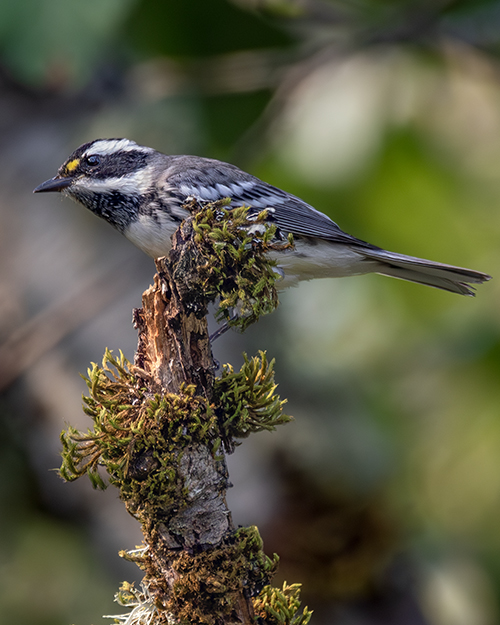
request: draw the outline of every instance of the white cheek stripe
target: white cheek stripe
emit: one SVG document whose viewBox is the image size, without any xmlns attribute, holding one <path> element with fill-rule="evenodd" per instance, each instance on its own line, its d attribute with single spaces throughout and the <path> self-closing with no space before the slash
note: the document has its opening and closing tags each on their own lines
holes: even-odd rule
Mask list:
<svg viewBox="0 0 500 625">
<path fill-rule="evenodd" d="M 151 185 L 151 172 L 145 168 L 121 177 L 107 178 L 102 180 L 89 178 L 77 179 L 73 184 L 73 188 L 82 188 L 82 190 L 98 193 L 108 193 L 116 191 L 126 195 L 135 195 L 143 193 L 149 190 Z"/>
</svg>

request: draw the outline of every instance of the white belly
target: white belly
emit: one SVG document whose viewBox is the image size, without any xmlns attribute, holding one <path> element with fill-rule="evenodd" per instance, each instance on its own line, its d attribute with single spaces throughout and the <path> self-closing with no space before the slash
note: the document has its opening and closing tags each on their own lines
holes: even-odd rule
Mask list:
<svg viewBox="0 0 500 625">
<path fill-rule="evenodd" d="M 321 278 L 343 277 L 368 273 L 376 271 L 377 263 L 366 260 L 364 256 L 346 245 L 323 241 L 319 241 L 314 245 L 308 245 L 305 241 L 297 240 L 293 250 L 271 253 L 270 257 L 277 261 L 279 267 L 285 274 L 283 280 L 275 285 L 280 289 L 296 286 L 299 281 Z"/>
</svg>

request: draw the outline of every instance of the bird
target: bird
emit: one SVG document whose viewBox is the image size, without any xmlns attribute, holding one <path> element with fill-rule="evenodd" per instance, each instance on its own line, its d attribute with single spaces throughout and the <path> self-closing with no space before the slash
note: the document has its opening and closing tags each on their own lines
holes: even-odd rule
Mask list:
<svg viewBox="0 0 500 625">
<path fill-rule="evenodd" d="M 388 251 L 347 234 L 333 220 L 298 197 L 269 184 L 231 164 L 214 159 L 187 155 L 168 155 L 124 138 L 112 139 L 97 139 L 82 145 L 74 151 L 59 169 L 57 175 L 36 187 L 33 193 L 60 192 L 79 203 L 109 223 L 140 249 L 153 258 L 166 257 L 172 246 L 172 236 L 182 221 L 190 215 L 185 203 L 193 199 L 203 203 L 230 198 L 230 207 L 245 206 L 260 213 L 266 208 L 268 221 L 276 226 L 276 235 L 284 240 L 291 232 L 294 246 L 270 253 L 281 279 L 278 289 L 295 286 L 301 281 L 319 278 L 340 277 L 377 273 L 467 296 L 475 295 L 474 285 L 483 283 L 492 277 L 488 274 L 473 270 Z"/>
</svg>

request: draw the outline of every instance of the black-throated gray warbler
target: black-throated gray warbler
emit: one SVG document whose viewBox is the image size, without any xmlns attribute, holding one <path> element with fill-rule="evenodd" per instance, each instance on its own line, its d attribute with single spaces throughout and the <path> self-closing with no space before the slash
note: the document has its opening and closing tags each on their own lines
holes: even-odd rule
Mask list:
<svg viewBox="0 0 500 625">
<path fill-rule="evenodd" d="M 282 287 L 294 285 L 299 281 L 325 277 L 339 277 L 372 273 L 377 273 L 431 286 L 464 295 L 474 295 L 473 285 L 490 279 L 489 274 L 386 251 L 345 233 L 328 217 L 297 197 L 268 184 L 230 164 L 211 159 L 185 155 L 169 156 L 126 139 L 99 139 L 79 147 L 60 168 L 56 176 L 38 186 L 33 192 L 59 191 L 75 200 L 111 224 L 147 254 L 155 258 L 168 254 L 171 247 L 171 236 L 188 213 L 183 206 L 190 197 L 205 202 L 230 197 L 232 206 L 249 206 L 260 211 L 267 208 L 270 220 L 282 235 L 293 234 L 294 248 L 273 253 L 283 276 Z"/>
</svg>

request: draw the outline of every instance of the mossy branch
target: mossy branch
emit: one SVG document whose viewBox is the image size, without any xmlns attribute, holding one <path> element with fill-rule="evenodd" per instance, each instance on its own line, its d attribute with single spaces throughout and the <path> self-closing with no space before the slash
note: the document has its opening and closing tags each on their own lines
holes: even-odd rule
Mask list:
<svg viewBox="0 0 500 625">
<path fill-rule="evenodd" d="M 262 315 L 273 310 L 278 302 L 275 285 L 280 274 L 266 256 L 269 251 L 284 250 L 292 245 L 291 240 L 281 240 L 274 226 L 266 223 L 266 212 L 250 215 L 248 207 L 229 210 L 224 201 L 204 206 L 188 205 L 193 215 L 178 228 L 170 258 L 157 260 L 155 284 L 143 294 L 143 308 L 134 314 L 140 342 L 134 364 L 106 350 L 101 366 L 93 363 L 87 374 L 88 397 L 84 397 L 84 412 L 93 420 L 93 427 L 83 433 L 70 426 L 61 436 L 63 447 L 60 475 L 69 482 L 87 474 L 95 488 L 104 488 L 106 484 L 100 471 L 106 471 L 109 483 L 117 487 L 129 512 L 142 523 L 145 547 L 120 554 L 138 565 L 145 573 L 140 589 L 124 582 L 115 600 L 130 613 L 111 617 L 128 625 L 184 624 L 205 625 L 251 625 L 258 622 L 273 625 L 306 625 L 311 614 L 306 609 L 299 615 L 298 584 L 277 589 L 268 586 L 278 564 L 278 556 L 266 557 L 258 530 L 254 527 L 235 529 L 225 499 L 228 480 L 224 451 L 231 452 L 239 439 L 263 430 L 272 430 L 292 419 L 283 412 L 284 402 L 276 392 L 273 359 L 269 362 L 264 351 L 246 360 L 238 373 L 228 364 L 216 379 L 205 317 L 208 303 L 218 299 L 218 317 L 243 330 Z"/>
<path fill-rule="evenodd" d="M 215 379 L 213 401 L 209 404 L 204 398 L 194 396 L 194 385 L 185 385 L 179 393 L 145 397 L 145 390 L 131 372 L 134 368 L 121 353 L 117 360 L 107 348 L 101 366 L 93 363 L 85 380 L 90 394 L 83 397 L 84 411 L 94 421 L 93 429 L 81 432 L 70 426 L 60 435 L 63 445 L 60 475 L 68 482 L 87 474 L 95 488 L 105 489 L 106 484 L 98 472 L 99 465 L 106 469 L 111 484 L 120 488 L 122 499 L 128 500 L 135 494 L 142 497 L 133 484 L 149 472 L 152 467 L 163 466 L 168 475 L 172 451 L 194 443 L 207 443 L 215 454 L 224 440 L 227 449 L 233 449 L 238 439 L 263 430 L 271 431 L 293 419 L 283 412 L 284 401 L 275 393 L 277 386 L 274 377 L 274 359 L 269 363 L 265 351 L 250 359 L 244 353 L 244 364 L 237 373 L 230 364 L 224 365 L 221 376 Z M 133 460 L 141 454 L 141 465 Z"/>
</svg>

